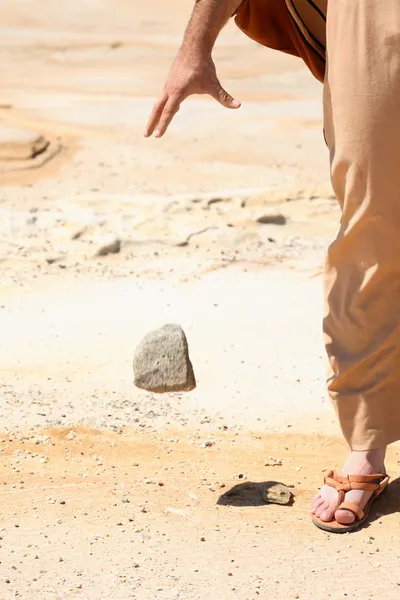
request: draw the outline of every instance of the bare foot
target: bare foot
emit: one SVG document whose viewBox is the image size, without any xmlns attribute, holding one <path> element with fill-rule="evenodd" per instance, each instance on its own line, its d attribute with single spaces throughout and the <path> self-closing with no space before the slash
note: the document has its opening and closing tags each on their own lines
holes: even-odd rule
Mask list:
<svg viewBox="0 0 400 600">
<path fill-rule="evenodd" d="M 312 514 L 318 517 L 323 521 L 328 522 L 334 519 L 343 525 L 347 525 L 353 523 L 355 519 L 354 513 L 344 510 L 336 510 L 338 501 L 338 492 L 332 487 L 326 485 L 313 497 L 311 510 Z M 365 451 L 352 451 L 348 460 L 340 472 L 340 475 L 368 475 L 386 472 L 384 464 L 386 447 L 380 449 Z M 352 490 L 346 493 L 345 500 L 353 503 L 359 506 L 363 509 L 373 493 L 357 490 Z"/>
</svg>

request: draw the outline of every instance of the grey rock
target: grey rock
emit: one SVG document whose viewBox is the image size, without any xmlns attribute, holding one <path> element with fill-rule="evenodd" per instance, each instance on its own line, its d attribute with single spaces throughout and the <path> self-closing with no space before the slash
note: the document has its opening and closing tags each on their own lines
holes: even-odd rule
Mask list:
<svg viewBox="0 0 400 600">
<path fill-rule="evenodd" d="M 292 493 L 286 485 L 279 483 L 275 482 L 271 482 L 262 490 L 262 494 L 263 500 L 267 503 L 271 503 L 283 505 L 288 505 L 291 501 L 292 497 Z"/>
<path fill-rule="evenodd" d="M 147 334 L 136 350 L 133 363 L 135 378 L 135 385 L 139 388 L 158 393 L 189 391 L 196 387 L 196 381 L 192 365 L 189 357 L 188 344 L 185 334 L 179 325 L 168 324 Z"/>
</svg>

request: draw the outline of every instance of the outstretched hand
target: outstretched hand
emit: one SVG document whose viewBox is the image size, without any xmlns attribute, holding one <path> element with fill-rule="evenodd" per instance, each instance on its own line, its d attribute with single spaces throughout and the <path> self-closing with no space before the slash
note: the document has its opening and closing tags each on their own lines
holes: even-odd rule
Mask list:
<svg viewBox="0 0 400 600">
<path fill-rule="evenodd" d="M 217 76 L 215 66 L 211 57 L 203 58 L 195 58 L 185 55 L 182 50 L 175 60 L 165 84 L 162 96 L 156 103 L 153 109 L 144 133 L 145 137 L 150 137 L 154 134 L 158 139 L 163 136 L 175 115 L 179 110 L 181 103 L 189 96 L 195 94 L 207 94 L 211 96 L 226 108 L 233 109 L 239 108 L 241 104 L 230 96 L 222 87 Z"/>
</svg>

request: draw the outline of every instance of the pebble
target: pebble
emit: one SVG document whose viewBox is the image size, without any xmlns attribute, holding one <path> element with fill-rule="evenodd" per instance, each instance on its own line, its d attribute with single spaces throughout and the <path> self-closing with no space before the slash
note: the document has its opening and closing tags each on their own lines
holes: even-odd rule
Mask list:
<svg viewBox="0 0 400 600">
<path fill-rule="evenodd" d="M 264 224 L 285 225 L 287 221 L 286 217 L 283 215 L 278 213 L 276 214 L 266 214 L 261 216 L 257 218 L 257 223 L 262 224 Z"/>
<path fill-rule="evenodd" d="M 282 460 L 281 458 L 276 458 L 269 456 L 264 466 L 281 466 L 283 461 Z"/>
<path fill-rule="evenodd" d="M 115 235 L 113 234 L 98 242 L 98 248 L 95 254 L 96 257 L 102 257 L 106 256 L 110 254 L 115 254 L 120 252 L 121 248 L 121 240 Z"/>
<path fill-rule="evenodd" d="M 215 440 L 209 439 L 200 444 L 200 445 L 202 448 L 211 447 L 216 444 Z"/>
</svg>

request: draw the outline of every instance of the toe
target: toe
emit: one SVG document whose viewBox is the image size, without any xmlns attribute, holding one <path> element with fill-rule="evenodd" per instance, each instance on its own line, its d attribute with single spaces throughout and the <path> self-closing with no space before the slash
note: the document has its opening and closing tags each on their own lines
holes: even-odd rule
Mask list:
<svg viewBox="0 0 400 600">
<path fill-rule="evenodd" d="M 318 505 L 323 501 L 323 497 L 322 499 L 321 495 L 317 495 L 313 497 L 312 501 L 312 505 L 313 507 Z"/>
<path fill-rule="evenodd" d="M 318 508 L 315 512 L 316 516 L 321 517 L 322 514 L 329 509 L 329 505 L 328 502 L 324 501 Z"/>
<path fill-rule="evenodd" d="M 321 497 L 320 499 L 312 504 L 311 511 L 314 515 L 320 507 L 324 504 L 324 501 Z"/>
<path fill-rule="evenodd" d="M 340 524 L 347 525 L 354 523 L 355 519 L 355 515 L 349 511 L 345 510 L 337 510 L 335 513 L 335 517 L 336 521 L 340 523 Z"/>
<path fill-rule="evenodd" d="M 329 522 L 332 521 L 334 514 L 334 510 L 330 507 L 321 512 L 320 519 L 325 522 Z"/>
</svg>

